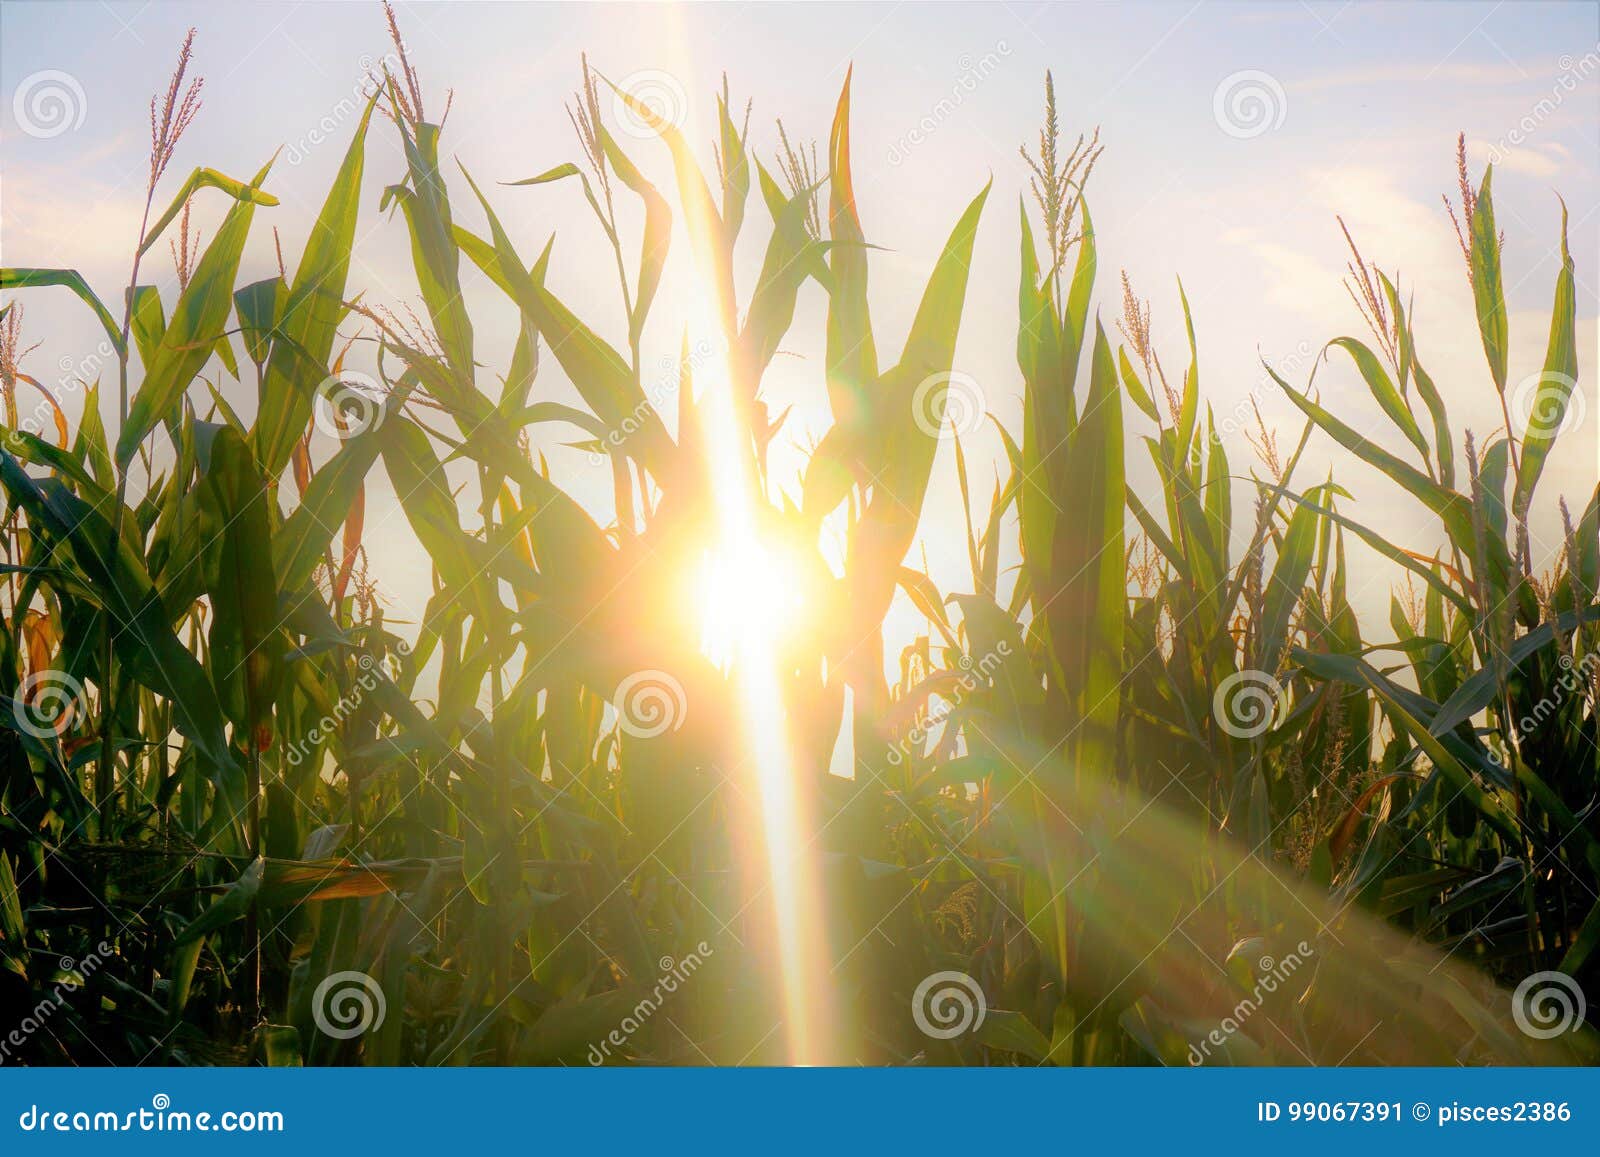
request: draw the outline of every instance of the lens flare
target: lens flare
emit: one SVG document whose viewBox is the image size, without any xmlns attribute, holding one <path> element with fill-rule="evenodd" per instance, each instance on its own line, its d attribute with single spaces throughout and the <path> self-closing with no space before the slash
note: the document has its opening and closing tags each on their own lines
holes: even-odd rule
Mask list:
<svg viewBox="0 0 1600 1157">
<path fill-rule="evenodd" d="M 809 846 L 814 829 L 797 778 L 807 770 L 794 767 L 781 686 L 779 657 L 785 636 L 800 619 L 805 599 L 780 551 L 762 537 L 759 493 L 749 431 L 739 423 L 727 361 L 719 355 L 701 369 L 698 405 L 718 523 L 698 573 L 703 652 L 728 673 L 739 702 L 743 766 L 753 772 L 759 811 L 752 828 L 760 832 L 759 845 L 745 848 L 750 862 L 763 864 L 775 936 L 788 1059 L 793 1064 L 818 1064 L 829 1059 L 824 938 L 820 915 L 820 884 Z M 707 319 L 722 316 L 708 292 L 703 313 Z"/>
</svg>

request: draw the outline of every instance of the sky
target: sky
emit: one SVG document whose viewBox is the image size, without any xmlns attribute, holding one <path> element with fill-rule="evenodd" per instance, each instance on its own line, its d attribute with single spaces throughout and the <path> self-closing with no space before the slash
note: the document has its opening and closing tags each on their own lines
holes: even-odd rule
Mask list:
<svg viewBox="0 0 1600 1157">
<path fill-rule="evenodd" d="M 1342 283 L 1348 256 L 1336 213 L 1369 257 L 1412 293 L 1419 353 L 1448 401 L 1455 427 L 1486 440 L 1502 423 L 1472 316 L 1464 264 L 1440 195 L 1455 192 L 1455 134 L 1465 131 L 1474 176 L 1492 159 L 1510 317 L 1512 384 L 1539 372 L 1559 258 L 1560 195 L 1567 202 L 1578 286 L 1580 386 L 1572 423 L 1548 465 L 1534 522 L 1535 558 L 1548 557 L 1558 492 L 1577 510 L 1596 486 L 1600 420 L 1594 382 L 1600 215 L 1600 21 L 1595 4 L 1144 4 L 399 4 L 399 21 L 434 115 L 453 92 L 443 145 L 454 191 L 470 197 L 448 158 L 458 160 L 485 187 L 525 258 L 556 236 L 549 285 L 580 316 L 624 349 L 626 328 L 606 244 L 574 184 L 492 189 L 580 156 L 562 105 L 578 84 L 580 52 L 609 78 L 664 92 L 709 171 L 717 92 L 725 73 L 736 106 L 751 101 L 751 147 L 773 169 L 781 117 L 791 139 L 826 141 L 838 90 L 853 65 L 853 169 L 872 260 L 871 302 L 881 362 L 893 363 L 937 253 L 964 206 L 991 177 L 995 184 L 980 228 L 956 360 L 990 415 L 1019 432 L 1022 384 L 1015 357 L 1019 201 L 1027 176 L 1017 146 L 1036 139 L 1046 69 L 1053 70 L 1065 134 L 1098 131 L 1105 150 L 1089 185 L 1101 259 L 1096 308 L 1109 333 L 1121 312 L 1120 270 L 1151 304 L 1154 336 L 1170 375 L 1187 363 L 1177 279 L 1193 305 L 1203 394 L 1216 410 L 1236 473 L 1254 464 L 1243 434 L 1254 402 L 1286 448 L 1299 437 L 1298 413 L 1262 375 L 1262 359 L 1302 388 L 1330 338 L 1368 335 Z M 146 174 L 148 95 L 164 87 L 184 31 L 193 25 L 205 104 L 166 177 L 166 197 L 196 164 L 245 178 L 281 148 L 267 187 L 282 203 L 259 211 L 240 284 L 275 272 L 273 224 L 291 267 L 356 125 L 350 111 L 364 73 L 391 51 L 376 3 L 0 3 L 0 261 L 11 266 L 74 266 L 112 303 L 125 283 Z M 797 493 L 797 474 L 829 421 L 822 379 L 823 294 L 811 285 L 762 391 L 774 410 L 795 407 L 773 450 L 774 482 Z M 381 122 L 370 133 L 352 285 L 371 303 L 419 303 L 403 222 L 378 213 L 381 190 L 404 172 L 395 131 Z M 1350 512 L 1407 546 L 1430 550 L 1441 540 L 1433 517 L 1316 434 L 1299 482 L 1320 482 L 1331 462 L 1358 500 Z M 25 342 L 42 342 L 24 367 L 81 407 L 72 379 L 98 339 L 94 321 L 65 291 L 27 295 Z M 367 542 L 392 619 L 417 619 L 428 594 L 427 565 L 379 478 L 369 498 Z M 676 349 L 689 298 L 688 246 L 679 220 L 670 268 L 645 343 L 646 393 Z M 495 390 L 516 336 L 514 310 L 464 262 L 485 389 Z M 1334 412 L 1401 454 L 1406 449 L 1344 359 L 1330 359 L 1315 383 Z M 949 516 L 923 525 L 928 563 L 941 590 L 969 589 L 961 528 Z M 553 468 L 604 521 L 609 520 L 609 470 L 547 438 Z M 1003 455 L 998 435 L 981 426 L 965 442 L 978 505 L 985 506 Z M 1352 594 L 1364 621 L 1385 622 L 1393 569 L 1375 562 L 1359 571 Z M 768 223 L 755 195 L 738 257 L 741 301 L 753 286 Z M 665 147 L 628 136 L 624 145 L 652 180 L 672 188 Z M 1140 439 L 1154 430 L 1128 407 L 1131 485 L 1153 491 Z M 938 462 L 927 509 L 959 509 L 949 446 Z M 577 397 L 547 358 L 535 397 L 571 402 Z M 215 192 L 195 202 L 208 237 L 225 204 Z M 224 380 L 221 388 L 249 419 L 255 387 Z M 176 281 L 162 247 L 151 254 L 169 301 Z M 905 640 L 917 617 L 897 605 L 889 636 Z M 639 215 L 623 206 L 630 247 L 637 245 Z M 476 208 L 457 198 L 464 224 L 482 229 Z"/>
</svg>

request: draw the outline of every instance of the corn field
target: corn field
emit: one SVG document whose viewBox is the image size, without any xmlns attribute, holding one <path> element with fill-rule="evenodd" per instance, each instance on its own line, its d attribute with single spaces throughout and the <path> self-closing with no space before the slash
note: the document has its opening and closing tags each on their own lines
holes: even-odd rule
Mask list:
<svg viewBox="0 0 1600 1157">
<path fill-rule="evenodd" d="M 200 102 L 187 40 L 169 86 L 152 101 L 150 173 L 125 285 L 91 285 L 73 268 L 0 268 L 4 583 L 0 614 L 0 1061 L 34 1065 L 1305 1065 L 1593 1063 L 1600 1053 L 1582 1010 L 1600 975 L 1600 494 L 1559 496 L 1539 481 L 1580 385 L 1573 257 L 1562 246 L 1533 421 L 1515 428 L 1494 171 L 1461 166 L 1450 200 L 1479 332 L 1417 331 L 1409 286 L 1350 245 L 1349 287 L 1368 333 L 1329 339 L 1302 373 L 1263 366 L 1302 422 L 1225 441 L 1206 394 L 1195 324 L 1178 290 L 1187 359 L 1163 368 L 1148 306 L 1098 248 L 1092 215 L 1100 137 L 1066 132 L 1047 77 L 1044 126 L 1013 159 L 1030 195 L 998 204 L 979 169 L 947 176 L 970 191 L 905 327 L 873 317 L 868 282 L 883 256 L 857 206 L 848 78 L 824 143 L 757 155 L 745 106 L 722 87 L 711 166 L 682 127 L 579 61 L 570 160 L 537 175 L 472 173 L 451 158 L 448 105 L 387 12 L 396 52 L 374 76 L 303 250 L 249 282 L 242 253 L 278 211 L 270 157 L 254 174 L 168 167 Z M 762 392 L 805 298 L 826 303 L 819 365 L 833 421 L 792 486 L 769 461 L 786 416 Z M 999 478 L 969 467 L 957 338 L 969 326 L 1014 331 L 1022 423 L 987 422 L 1006 449 Z M 81 414 L 39 381 L 24 309 L 42 294 L 70 294 L 99 321 L 107 356 L 79 381 Z M 703 309 L 664 385 L 641 352 L 669 263 L 700 287 Z M 417 614 L 396 614 L 367 550 L 375 533 L 412 542 L 432 595 Z M 614 268 L 626 328 L 586 324 L 558 295 L 565 262 Z M 1018 253 L 1015 313 L 977 318 L 965 305 L 975 245 Z M 530 439 L 549 428 L 610 470 L 611 512 L 599 517 Z M 384 300 L 351 254 L 370 229 L 395 236 L 413 264 L 417 298 Z M 493 284 L 521 328 L 509 362 L 477 341 L 462 278 L 473 269 Z M 507 226 L 551 196 L 581 193 L 599 228 L 547 242 Z M 1369 526 L 1375 502 L 1426 509 L 1442 549 L 1389 540 Z M 930 525 L 960 543 L 971 580 L 942 590 L 913 545 Z M 1376 498 L 1302 468 L 1313 445 L 1382 478 Z M 1435 381 L 1425 366 L 1446 342 L 1483 347 L 1479 380 Z M 1349 589 L 1379 567 L 1395 592 L 1388 621 L 1358 620 Z M 1448 402 L 1497 396 L 1503 427 L 1467 430 Z M 1318 390 L 1317 367 L 1352 366 L 1371 399 Z M 735 277 L 734 244 L 753 235 L 764 256 L 754 281 Z M 1554 977 L 1566 1004 L 1559 1032 L 1529 982 Z M 193 203 L 226 208 L 208 238 L 190 228 Z M 935 462 L 955 470 L 961 502 L 936 499 Z M 905 599 L 921 626 L 912 638 L 885 626 Z M 1528 526 L 1559 509 L 1560 541 L 1539 542 Z M 652 183 L 639 157 L 671 158 L 672 184 Z M 365 169 L 381 164 L 381 204 L 361 199 Z M 399 506 L 378 525 L 378 484 Z M 170 247 L 179 284 L 156 284 Z M 649 131 L 619 133 L 619 106 Z"/>
</svg>

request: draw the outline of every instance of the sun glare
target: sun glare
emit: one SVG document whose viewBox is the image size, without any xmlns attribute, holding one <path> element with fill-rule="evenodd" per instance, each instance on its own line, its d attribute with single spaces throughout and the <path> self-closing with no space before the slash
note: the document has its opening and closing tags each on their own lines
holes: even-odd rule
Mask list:
<svg viewBox="0 0 1600 1157">
<path fill-rule="evenodd" d="M 738 697 L 743 759 L 735 772 L 753 776 L 756 788 L 752 828 L 761 834 L 744 845 L 747 861 L 765 869 L 765 891 L 774 930 L 788 1058 L 792 1064 L 823 1064 L 829 1057 L 828 1032 L 831 1017 L 824 985 L 826 974 L 820 891 L 809 847 L 813 831 L 796 778 L 805 771 L 794 766 L 780 677 L 780 658 L 785 640 L 802 625 L 805 599 L 797 582 L 802 570 L 787 565 L 786 552 L 763 536 L 760 504 L 763 500 L 751 455 L 749 434 L 738 422 L 726 358 L 711 357 L 697 375 L 698 404 L 717 519 L 696 575 L 702 651 L 728 674 Z M 700 313 L 703 333 L 715 336 L 715 291 L 705 287 Z"/>
<path fill-rule="evenodd" d="M 707 551 L 694 575 L 703 653 L 724 671 L 729 670 L 739 653 L 774 652 L 800 628 L 807 606 L 794 569 L 785 566 L 782 554 L 757 536 L 729 542 Z"/>
</svg>

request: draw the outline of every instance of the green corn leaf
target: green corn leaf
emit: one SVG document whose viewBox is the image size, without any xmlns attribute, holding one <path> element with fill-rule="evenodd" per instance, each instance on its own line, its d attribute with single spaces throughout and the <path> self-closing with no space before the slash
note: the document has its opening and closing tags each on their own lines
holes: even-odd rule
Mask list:
<svg viewBox="0 0 1600 1157">
<path fill-rule="evenodd" d="M 212 902 L 203 912 L 180 931 L 173 942 L 175 948 L 181 948 L 247 915 L 254 906 L 265 876 L 265 860 L 258 856 L 248 866 L 236 881 Z"/>
<path fill-rule="evenodd" d="M 1430 375 L 1425 372 L 1419 360 L 1412 359 L 1412 373 L 1419 393 L 1422 397 L 1432 419 L 1435 439 L 1434 447 L 1438 466 L 1439 480 L 1446 489 L 1454 489 L 1455 482 L 1453 439 L 1445 404 Z"/>
<path fill-rule="evenodd" d="M 315 391 L 326 376 L 338 326 L 345 313 L 344 296 L 355 232 L 364 164 L 364 144 L 375 98 L 369 101 L 308 238 L 282 309 L 267 363 L 254 435 L 256 457 L 268 479 L 276 479 L 283 471 L 312 414 Z"/>
<path fill-rule="evenodd" d="M 1185 376 L 1176 429 L 1175 451 L 1180 456 L 1173 460 L 1174 469 L 1186 469 L 1198 416 L 1199 396 L 1199 379 L 1197 345 L 1192 314 L 1181 280 L 1178 284 L 1190 357 L 1190 364 Z"/>
<path fill-rule="evenodd" d="M 1126 592 L 1124 537 L 1125 483 L 1121 396 L 1111 350 L 1102 327 L 1097 322 L 1090 368 L 1089 390 L 1080 421 L 1072 433 L 1066 457 L 1066 483 L 1073 496 L 1072 518 L 1059 521 L 1051 569 L 1061 587 L 1045 593 L 1051 645 L 1073 707 L 1073 756 L 1068 773 L 1076 777 L 1103 773 L 1114 765 L 1122 679 Z"/>
<path fill-rule="evenodd" d="M 189 385 L 213 353 L 227 322 L 237 272 L 253 215 L 255 202 L 245 199 L 235 203 L 201 257 L 176 304 L 159 343 L 146 366 L 145 379 L 132 401 L 127 423 L 120 432 L 117 447 L 117 462 L 126 467 L 144 439 L 158 424 L 171 418 Z M 254 185 L 264 182 L 271 162 L 256 175 Z"/>
<path fill-rule="evenodd" d="M 1313 655 L 1297 650 L 1295 658 L 1310 667 L 1347 682 L 1365 686 L 1380 697 L 1390 717 L 1426 755 L 1445 780 L 1447 795 L 1460 797 L 1476 810 L 1514 846 L 1521 846 L 1523 837 L 1514 817 L 1494 792 L 1483 787 L 1457 755 L 1448 750 L 1442 738 L 1433 734 L 1428 725 L 1406 706 L 1407 693 L 1362 661 L 1351 656 L 1328 654 Z"/>
<path fill-rule="evenodd" d="M 392 435 L 407 393 L 399 392 L 388 400 L 371 425 L 345 441 L 336 454 L 314 474 L 300 504 L 273 537 L 272 556 L 283 590 L 291 594 L 300 591 L 311 579 L 337 527 L 343 523 L 370 469 Z"/>
<path fill-rule="evenodd" d="M 211 667 L 221 700 L 234 723 L 236 736 L 250 736 L 264 749 L 271 741 L 271 711 L 282 675 L 283 636 L 277 620 L 278 595 L 272 547 L 272 510 L 265 480 L 257 468 L 243 434 L 231 426 L 219 429 L 202 450 L 203 499 L 218 528 L 210 545 L 215 560 L 208 570 L 212 618 L 209 638 Z"/>
<path fill-rule="evenodd" d="M 1519 470 L 1513 500 L 1513 511 L 1519 520 L 1526 520 L 1534 490 L 1546 460 L 1563 423 L 1572 392 L 1576 388 L 1578 373 L 1575 326 L 1575 271 L 1567 240 L 1567 210 L 1563 202 L 1561 241 L 1562 267 L 1557 279 L 1546 358 L 1535 396 L 1531 401 L 1528 428 L 1523 440 Z"/>
<path fill-rule="evenodd" d="M 471 383 L 474 374 L 473 327 L 462 294 L 459 276 L 459 253 L 454 238 L 449 201 L 439 163 L 439 126 L 419 121 L 413 133 L 401 132 L 408 167 L 409 185 L 394 189 L 411 234 L 414 268 L 433 328 L 452 372 L 462 383 Z"/>
<path fill-rule="evenodd" d="M 658 116 L 644 102 L 606 82 L 642 122 L 651 127 L 668 147 L 673 163 L 680 203 L 698 266 L 708 278 L 724 334 L 731 341 L 736 331 L 735 303 L 736 299 L 732 265 L 732 241 L 726 224 L 717 209 L 710 190 L 687 141 L 676 126 Z M 747 173 L 743 180 L 748 187 Z"/>
<path fill-rule="evenodd" d="M 805 229 L 805 216 L 811 190 L 803 190 L 786 199 L 766 169 L 757 163 L 759 179 L 773 212 L 774 226 L 758 280 L 750 300 L 745 326 L 740 335 L 735 359 L 736 385 L 743 390 L 745 399 L 753 399 L 762 376 L 792 322 L 799 291 L 807 277 L 814 277 L 827 289 L 830 275 L 822 259 L 823 246 L 810 238 Z"/>
<path fill-rule="evenodd" d="M 126 349 L 118 324 L 107 309 L 76 270 L 66 269 L 0 268 L 0 290 L 36 287 L 59 286 L 68 288 L 94 311 L 114 351 L 120 356 Z"/>
<path fill-rule="evenodd" d="M 1154 422 L 1160 423 L 1159 411 L 1149 391 L 1128 359 L 1125 349 L 1119 347 L 1118 352 L 1119 372 L 1124 388 L 1139 410 Z"/>
<path fill-rule="evenodd" d="M 659 285 L 670 247 L 672 216 L 668 202 L 651 183 L 645 179 L 603 126 L 597 126 L 598 139 L 618 178 L 644 202 L 646 213 L 641 250 L 640 265 L 629 329 L 630 347 L 637 349 L 645 321 Z"/>
<path fill-rule="evenodd" d="M 244 340 L 247 356 L 257 367 L 264 367 L 270 355 L 272 339 L 282 319 L 288 298 L 288 286 L 281 277 L 274 277 L 247 284 L 234 293 L 235 311 Z"/>
<path fill-rule="evenodd" d="M 259 189 L 259 181 L 246 184 L 208 168 L 196 168 L 185 181 L 167 209 L 149 229 L 139 250 L 140 255 L 147 252 L 166 228 L 179 215 L 190 198 L 202 188 L 214 188 L 222 191 L 235 200 L 263 206 L 277 206 L 277 198 Z"/>
<path fill-rule="evenodd" d="M 863 428 L 871 408 L 868 392 L 878 378 L 878 363 L 867 299 L 868 271 L 867 250 L 855 199 L 850 154 L 850 69 L 841 90 L 830 135 L 829 154 L 829 234 L 833 244 L 828 253 L 832 286 L 829 296 L 826 344 L 826 360 L 830 402 L 835 423 L 849 431 Z"/>
<path fill-rule="evenodd" d="M 1470 225 L 1470 261 L 1471 279 L 1480 335 L 1496 389 L 1503 394 L 1506 384 L 1509 339 L 1507 313 L 1502 284 L 1500 240 L 1495 224 L 1491 192 L 1492 165 L 1486 167 Z"/>
<path fill-rule="evenodd" d="M 1349 354 L 1369 389 L 1385 413 L 1417 449 L 1426 464 L 1429 456 L 1429 447 L 1414 417 L 1380 361 L 1365 344 L 1353 338 L 1341 337 L 1330 342 L 1326 348 L 1339 347 Z"/>
<path fill-rule="evenodd" d="M 930 276 L 899 363 L 884 376 L 884 468 L 877 480 L 874 497 L 854 530 L 852 551 L 859 548 L 865 594 L 853 610 L 867 620 L 880 621 L 893 590 L 894 572 L 909 547 L 917 525 L 937 445 L 937 431 L 926 430 L 918 421 L 918 400 L 924 413 L 942 413 L 938 392 L 948 386 L 963 307 L 977 225 L 990 188 L 987 184 L 968 206 L 952 232 Z"/>
<path fill-rule="evenodd" d="M 662 476 L 668 472 L 672 447 L 660 418 L 646 398 L 627 361 L 525 271 L 497 217 L 469 175 L 466 176 L 490 223 L 493 249 L 508 292 L 537 330 L 544 335 L 563 370 L 583 398 L 608 429 L 638 428 L 627 440 L 628 451 Z"/>
<path fill-rule="evenodd" d="M 137 286 L 129 291 L 130 303 L 129 317 L 131 333 L 135 341 L 135 346 L 143 363 L 148 367 L 152 362 L 165 332 L 166 322 L 163 304 L 155 286 Z"/>
<path fill-rule="evenodd" d="M 1268 366 L 1267 371 L 1294 404 L 1340 444 L 1369 464 L 1397 481 L 1439 516 L 1457 547 L 1470 556 L 1475 538 L 1472 526 L 1470 504 L 1465 497 L 1436 483 L 1425 475 L 1368 440 L 1306 396 L 1293 389 Z"/>
<path fill-rule="evenodd" d="M 722 215 L 727 243 L 730 247 L 736 242 L 741 230 L 751 183 L 747 146 L 748 124 L 743 132 L 735 125 L 731 112 L 725 77 L 723 91 L 717 98 L 722 178 Z"/>
<path fill-rule="evenodd" d="M 226 741 L 224 716 L 204 667 L 199 663 L 169 627 L 166 609 L 143 563 L 124 537 L 112 553 L 113 530 L 101 507 L 92 506 L 48 479 L 41 483 L 29 478 L 10 454 L 0 450 L 0 480 L 12 502 L 28 510 L 31 525 L 65 549 L 115 625 L 114 640 L 119 661 L 131 676 L 172 703 L 174 724 L 209 762 L 218 783 L 236 782 L 239 770 Z"/>
<path fill-rule="evenodd" d="M 1302 503 L 1295 509 L 1279 550 L 1279 554 L 1266 589 L 1261 628 L 1263 666 L 1269 674 L 1276 674 L 1284 649 L 1287 645 L 1291 618 L 1302 597 L 1311 566 L 1321 520 L 1315 507 Z"/>
</svg>

